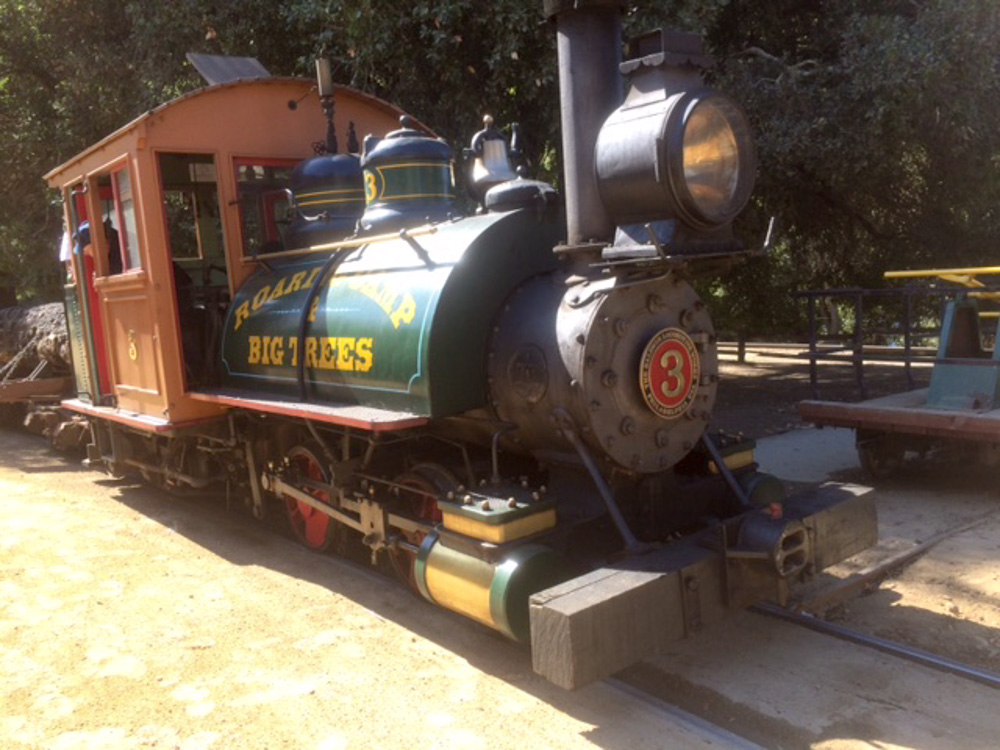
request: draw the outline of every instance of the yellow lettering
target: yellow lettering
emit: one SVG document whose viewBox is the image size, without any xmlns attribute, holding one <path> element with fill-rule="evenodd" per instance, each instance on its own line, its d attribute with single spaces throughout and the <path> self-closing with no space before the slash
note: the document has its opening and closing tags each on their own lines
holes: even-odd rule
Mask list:
<svg viewBox="0 0 1000 750">
<path fill-rule="evenodd" d="M 315 322 L 319 304 L 319 299 L 317 298 L 312 302 L 308 318 L 309 323 Z"/>
<path fill-rule="evenodd" d="M 369 372 L 373 363 L 373 352 L 372 354 L 373 338 L 357 338 L 355 352 L 355 365 L 354 369 L 360 372 Z"/>
<path fill-rule="evenodd" d="M 291 351 L 290 364 L 291 367 L 297 367 L 298 363 L 298 337 L 289 337 L 288 342 L 288 347 Z"/>
<path fill-rule="evenodd" d="M 291 294 L 300 290 L 308 272 L 302 271 L 293 274 L 286 289 L 286 294 Z"/>
<path fill-rule="evenodd" d="M 336 365 L 336 369 L 348 371 L 354 370 L 353 352 L 355 345 L 355 339 L 351 338 L 341 338 L 339 341 Z"/>
<path fill-rule="evenodd" d="M 259 310 L 268 299 L 270 292 L 270 287 L 265 284 L 254 296 L 252 306 L 252 310 L 255 312 Z"/>
<path fill-rule="evenodd" d="M 250 311 L 250 305 L 248 301 L 244 301 L 237 309 L 235 315 L 234 331 L 239 329 L 245 320 L 249 317 Z"/>
<path fill-rule="evenodd" d="M 257 336 L 248 336 L 248 344 L 249 348 L 247 360 L 248 364 L 259 364 L 261 357 L 261 337 Z"/>
<path fill-rule="evenodd" d="M 271 364 L 277 366 L 283 366 L 284 362 L 284 349 L 283 338 L 279 336 L 270 337 L 269 348 L 269 356 Z"/>
<path fill-rule="evenodd" d="M 324 337 L 320 339 L 321 345 L 321 353 L 319 366 L 323 369 L 330 370 L 336 369 L 335 361 L 337 350 L 337 339 L 330 337 Z"/>
<path fill-rule="evenodd" d="M 398 308 L 389 316 L 394 328 L 398 329 L 401 324 L 410 324 L 414 319 L 416 311 L 416 303 L 412 296 L 407 292 L 402 302 Z"/>
<path fill-rule="evenodd" d="M 382 288 L 375 300 L 387 315 L 391 315 L 394 305 L 399 294 L 390 288 Z"/>
<path fill-rule="evenodd" d="M 311 288 L 316 278 L 322 269 L 322 267 L 320 266 L 315 268 L 310 272 L 308 277 L 302 287 L 302 289 L 307 289 Z"/>
<path fill-rule="evenodd" d="M 318 339 L 314 337 L 308 337 L 305 342 L 305 366 L 311 368 L 318 368 Z"/>
<path fill-rule="evenodd" d="M 284 277 L 278 280 L 278 281 L 273 290 L 268 297 L 267 301 L 269 302 L 278 299 L 286 294 L 285 283 Z"/>
</svg>

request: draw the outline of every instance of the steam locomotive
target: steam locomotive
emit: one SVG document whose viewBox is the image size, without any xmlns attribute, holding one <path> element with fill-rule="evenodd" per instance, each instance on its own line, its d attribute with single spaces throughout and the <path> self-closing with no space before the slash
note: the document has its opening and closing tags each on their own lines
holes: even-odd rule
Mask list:
<svg viewBox="0 0 1000 750">
<path fill-rule="evenodd" d="M 359 549 L 393 570 L 426 599 L 532 645 L 536 671 L 571 689 L 616 670 L 735 608 L 765 597 L 783 603 L 793 582 L 874 542 L 874 508 L 863 489 L 835 486 L 787 499 L 779 481 L 757 470 L 752 441 L 708 433 L 718 379 L 715 331 L 690 279 L 718 271 L 745 253 L 731 227 L 750 196 L 756 164 L 748 124 L 738 105 L 700 80 L 704 57 L 697 37 L 658 31 L 631 39 L 622 51 L 617 2 L 546 0 L 543 9 L 558 31 L 566 211 L 552 186 L 516 173 L 516 149 L 488 119 L 465 153 L 477 211 L 460 214 L 453 149 L 423 125 L 373 97 L 332 84 L 322 65 L 319 86 L 247 71 L 148 113 L 46 176 L 63 191 L 69 227 L 110 225 L 78 242 L 67 264 L 67 307 L 77 392 L 62 404 L 90 421 L 89 460 L 114 474 L 137 473 L 174 488 L 223 488 L 261 519 L 279 513 L 302 544 L 317 551 Z M 326 126 L 320 155 L 303 159 L 303 144 Z M 349 133 L 347 153 L 337 153 L 336 132 Z"/>
</svg>

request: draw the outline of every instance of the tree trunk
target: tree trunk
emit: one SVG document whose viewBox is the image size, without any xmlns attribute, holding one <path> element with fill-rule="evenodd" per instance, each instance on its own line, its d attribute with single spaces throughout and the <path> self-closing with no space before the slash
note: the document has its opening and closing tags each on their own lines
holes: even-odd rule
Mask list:
<svg viewBox="0 0 1000 750">
<path fill-rule="evenodd" d="M 58 302 L 29 307 L 11 307 L 0 309 L 0 376 L 10 379 L 27 377 L 43 361 L 49 365 L 40 377 L 52 377 L 71 373 L 72 366 L 63 304 Z"/>
</svg>

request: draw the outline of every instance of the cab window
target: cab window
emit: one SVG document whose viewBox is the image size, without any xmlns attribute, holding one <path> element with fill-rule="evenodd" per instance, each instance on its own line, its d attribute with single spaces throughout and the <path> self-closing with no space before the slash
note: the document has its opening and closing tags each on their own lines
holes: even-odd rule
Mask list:
<svg viewBox="0 0 1000 750">
<path fill-rule="evenodd" d="M 96 175 L 96 182 L 100 214 L 100 223 L 108 255 L 106 264 L 101 263 L 99 267 L 109 275 L 116 275 L 128 270 L 142 268 L 135 205 L 132 192 L 132 180 L 127 164 L 122 164 L 109 170 Z"/>
<path fill-rule="evenodd" d="M 245 257 L 285 250 L 285 236 L 288 224 L 289 203 L 287 190 L 290 184 L 291 172 L 297 162 L 293 160 L 259 159 L 234 159 L 242 239 L 242 250 Z"/>
<path fill-rule="evenodd" d="M 213 155 L 201 154 L 169 153 L 158 153 L 163 208 L 171 257 L 176 261 L 197 261 L 198 265 L 214 263 L 224 265 L 224 251 L 215 162 Z"/>
<path fill-rule="evenodd" d="M 117 218 L 117 230 L 119 234 L 120 250 L 123 263 L 123 270 L 136 269 L 141 267 L 141 262 L 135 208 L 132 191 L 132 183 L 128 167 L 124 167 L 111 172 L 112 188 Z M 111 251 L 114 251 L 114 242 L 110 242 Z"/>
</svg>

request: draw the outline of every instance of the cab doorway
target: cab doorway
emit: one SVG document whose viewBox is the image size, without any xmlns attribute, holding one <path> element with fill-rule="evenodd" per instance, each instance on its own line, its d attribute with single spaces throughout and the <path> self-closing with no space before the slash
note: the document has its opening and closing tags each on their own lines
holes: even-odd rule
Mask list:
<svg viewBox="0 0 1000 750">
<path fill-rule="evenodd" d="M 212 154 L 201 154 L 160 152 L 158 158 L 164 219 L 174 278 L 174 285 L 183 351 L 186 389 L 218 385 L 218 352 L 223 324 L 230 301 L 229 280 L 222 227 L 216 163 Z"/>
</svg>

